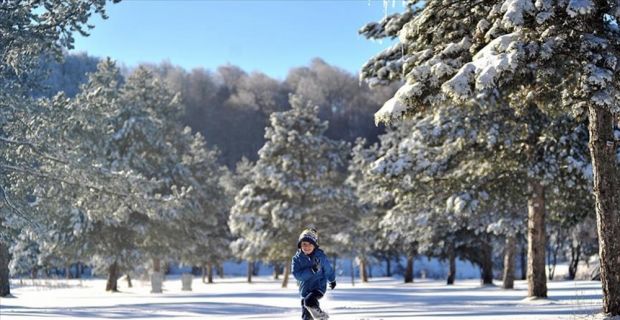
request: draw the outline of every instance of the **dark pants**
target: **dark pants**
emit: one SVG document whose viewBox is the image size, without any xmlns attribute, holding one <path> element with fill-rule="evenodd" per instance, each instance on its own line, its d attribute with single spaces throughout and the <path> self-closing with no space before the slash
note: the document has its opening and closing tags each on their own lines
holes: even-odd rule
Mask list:
<svg viewBox="0 0 620 320">
<path fill-rule="evenodd" d="M 318 291 L 312 291 L 307 295 L 303 298 L 301 299 L 302 311 L 302 319 L 305 320 L 311 320 L 313 319 L 311 315 L 307 309 L 304 307 L 314 307 L 319 308 L 319 302 L 318 300 L 324 296 Z"/>
</svg>

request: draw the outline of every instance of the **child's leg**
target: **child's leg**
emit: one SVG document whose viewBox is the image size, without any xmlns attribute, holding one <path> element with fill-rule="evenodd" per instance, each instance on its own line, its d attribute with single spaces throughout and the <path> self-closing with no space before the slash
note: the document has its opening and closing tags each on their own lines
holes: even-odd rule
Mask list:
<svg viewBox="0 0 620 320">
<path fill-rule="evenodd" d="M 319 320 L 324 320 L 329 318 L 328 314 L 322 311 L 319 306 L 319 300 L 323 295 L 318 291 L 313 291 L 304 298 L 303 301 L 304 306 L 309 313 L 311 317 L 310 319 Z"/>
<path fill-rule="evenodd" d="M 323 295 L 318 291 L 312 291 L 302 300 L 302 304 L 306 307 L 315 308 L 319 308 L 319 301 L 318 301 Z"/>
<path fill-rule="evenodd" d="M 305 298 L 303 298 L 301 299 L 302 313 L 302 320 L 312 320 L 313 318 L 307 309 L 306 310 L 305 303 Z"/>
</svg>

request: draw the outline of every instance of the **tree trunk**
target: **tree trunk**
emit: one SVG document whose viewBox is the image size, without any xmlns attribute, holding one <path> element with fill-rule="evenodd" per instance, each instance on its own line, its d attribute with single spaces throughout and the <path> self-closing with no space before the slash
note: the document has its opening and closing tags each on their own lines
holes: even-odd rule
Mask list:
<svg viewBox="0 0 620 320">
<path fill-rule="evenodd" d="M 132 284 L 131 278 L 129 274 L 126 274 L 126 279 L 128 287 L 128 288 L 132 288 L 133 287 Z"/>
<path fill-rule="evenodd" d="M 70 263 L 65 266 L 65 277 L 66 279 L 70 279 L 72 278 L 71 275 L 71 265 Z"/>
<path fill-rule="evenodd" d="M 366 267 L 366 263 L 365 258 L 360 258 L 359 270 L 360 276 L 360 281 L 363 283 L 367 283 L 368 281 L 368 277 Z"/>
<path fill-rule="evenodd" d="M 253 268 L 254 264 L 252 261 L 248 261 L 247 264 L 247 281 L 248 283 L 252 283 Z"/>
<path fill-rule="evenodd" d="M 544 187 L 539 180 L 530 180 L 529 187 L 531 193 L 528 202 L 528 263 L 527 268 L 528 290 L 528 296 L 543 298 L 547 297 L 547 291 L 545 271 L 545 247 L 546 243 L 545 238 L 545 202 Z"/>
<path fill-rule="evenodd" d="M 559 252 L 563 245 L 563 241 L 565 241 L 562 228 L 560 227 L 556 235 L 555 240 L 555 245 L 552 245 L 550 240 L 549 243 L 549 248 L 550 252 L 547 253 L 548 257 L 548 279 L 551 281 L 554 277 L 557 264 L 557 257 Z"/>
<path fill-rule="evenodd" d="M 106 286 L 106 291 L 118 292 L 117 282 L 118 276 L 118 266 L 116 261 L 110 265 L 109 270 L 108 278 Z"/>
<path fill-rule="evenodd" d="M 350 260 L 351 272 L 351 283 L 353 287 L 355 284 L 355 266 L 354 259 L 352 259 Z"/>
<path fill-rule="evenodd" d="M 279 280 L 280 270 L 281 267 L 279 263 L 273 263 L 273 276 L 274 280 Z"/>
<path fill-rule="evenodd" d="M 8 245 L 4 241 L 0 240 L 0 297 L 5 297 L 10 295 L 9 270 L 10 255 Z"/>
<path fill-rule="evenodd" d="M 283 277 L 282 288 L 286 288 L 288 285 L 289 276 L 290 272 L 290 264 L 286 263 L 284 268 Z"/>
<path fill-rule="evenodd" d="M 547 253 L 547 276 L 549 281 L 553 280 L 557 263 L 557 254 L 556 254 L 554 249 L 552 248 L 548 248 Z"/>
<path fill-rule="evenodd" d="M 525 241 L 521 240 L 520 260 L 521 276 L 520 280 L 526 280 L 527 278 L 527 249 Z M 521 237 L 518 238 L 522 239 Z"/>
<path fill-rule="evenodd" d="M 493 267 L 492 246 L 485 240 L 482 245 L 481 252 L 482 257 L 481 262 L 481 281 L 482 285 L 493 285 Z"/>
<path fill-rule="evenodd" d="M 516 239 L 515 235 L 508 235 L 506 239 L 505 248 L 504 258 L 504 262 L 503 283 L 502 288 L 507 289 L 514 289 L 515 258 L 516 244 Z"/>
<path fill-rule="evenodd" d="M 205 262 L 204 261 L 201 268 L 202 270 L 202 282 L 205 283 L 206 283 L 207 271 L 207 263 Z"/>
<path fill-rule="evenodd" d="M 256 261 L 257 262 L 253 262 L 253 265 L 252 270 L 253 276 L 257 276 L 259 275 L 260 267 L 260 262 Z"/>
<path fill-rule="evenodd" d="M 31 278 L 34 279 L 32 280 L 37 279 L 38 275 L 38 270 L 37 266 L 34 266 L 31 271 Z"/>
<path fill-rule="evenodd" d="M 224 264 L 218 263 L 216 267 L 217 272 L 220 278 L 222 279 L 226 276 L 224 276 L 224 270 L 223 265 Z"/>
<path fill-rule="evenodd" d="M 590 138 L 589 147 L 591 155 L 593 170 L 593 184 L 598 232 L 601 281 L 603 290 L 603 311 L 612 316 L 620 315 L 620 242 L 618 238 L 620 231 L 620 169 L 617 163 L 616 156 L 617 142 L 614 143 L 614 135 L 613 131 L 614 119 L 613 114 L 606 110 L 592 105 L 589 109 L 589 134 Z"/>
<path fill-rule="evenodd" d="M 404 282 L 407 283 L 412 283 L 414 280 L 414 268 L 413 270 L 414 264 L 414 255 L 410 253 L 407 257 L 407 264 L 405 273 L 404 278 Z"/>
<path fill-rule="evenodd" d="M 82 264 L 79 260 L 76 264 L 76 273 L 75 278 L 81 278 L 83 269 L 82 268 Z"/>
<path fill-rule="evenodd" d="M 456 268 L 456 255 L 454 247 L 454 244 L 451 240 L 448 245 L 448 251 L 449 269 L 447 279 L 447 285 L 453 285 L 455 280 Z"/>
<path fill-rule="evenodd" d="M 569 263 L 569 267 L 568 280 L 573 280 L 575 279 L 578 266 L 580 260 L 581 248 L 580 244 L 579 244 L 575 247 L 574 248 L 571 244 L 571 259 Z"/>
<path fill-rule="evenodd" d="M 161 272 L 161 260 L 158 258 L 153 258 L 153 271 L 156 272 Z"/>
<path fill-rule="evenodd" d="M 390 277 L 392 276 L 391 269 L 391 261 L 390 257 L 387 257 L 386 260 L 386 277 Z"/>
<path fill-rule="evenodd" d="M 214 283 L 213 282 L 213 265 L 210 261 L 208 264 L 207 262 L 207 282 L 210 284 Z"/>
</svg>

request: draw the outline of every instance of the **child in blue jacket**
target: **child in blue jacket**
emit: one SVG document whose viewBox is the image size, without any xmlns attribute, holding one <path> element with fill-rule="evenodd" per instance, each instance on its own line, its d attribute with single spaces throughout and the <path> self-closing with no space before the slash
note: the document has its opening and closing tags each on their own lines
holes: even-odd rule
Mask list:
<svg viewBox="0 0 620 320">
<path fill-rule="evenodd" d="M 301 297 L 302 311 L 302 319 L 307 320 L 315 319 L 318 320 L 328 319 L 328 315 L 320 309 L 318 300 L 325 294 L 328 282 L 331 289 L 335 288 L 336 284 L 334 271 L 324 252 L 318 247 L 318 235 L 316 229 L 306 229 L 300 235 L 298 241 L 298 249 L 295 255 L 292 259 L 292 272 L 295 278 L 299 283 L 299 288 Z"/>
</svg>

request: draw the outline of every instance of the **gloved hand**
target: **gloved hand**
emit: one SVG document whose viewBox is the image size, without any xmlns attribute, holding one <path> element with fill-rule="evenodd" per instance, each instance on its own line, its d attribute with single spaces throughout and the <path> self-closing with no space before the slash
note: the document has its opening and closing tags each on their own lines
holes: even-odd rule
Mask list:
<svg viewBox="0 0 620 320">
<path fill-rule="evenodd" d="M 321 268 L 320 259 L 316 258 L 314 258 L 313 263 L 312 270 L 314 273 L 318 272 Z"/>
<path fill-rule="evenodd" d="M 333 281 L 329 283 L 329 287 L 333 290 L 336 286 L 336 281 Z"/>
</svg>

